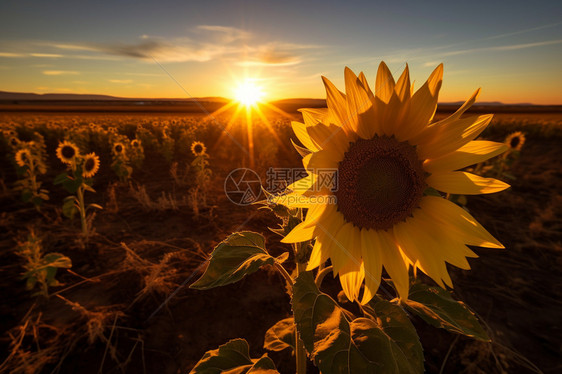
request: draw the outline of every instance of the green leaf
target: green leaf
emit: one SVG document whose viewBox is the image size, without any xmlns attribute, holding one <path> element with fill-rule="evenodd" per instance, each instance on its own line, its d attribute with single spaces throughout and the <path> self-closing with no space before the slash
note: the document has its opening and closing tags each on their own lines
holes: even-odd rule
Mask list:
<svg viewBox="0 0 562 374">
<path fill-rule="evenodd" d="M 58 175 L 57 175 L 54 180 L 53 183 L 55 185 L 61 184 L 67 181 L 68 180 L 70 180 L 69 175 L 68 177 L 67 173 L 62 173 Z"/>
<path fill-rule="evenodd" d="M 208 289 L 233 283 L 242 279 L 243 277 L 256 271 L 262 266 L 266 264 L 273 265 L 276 259 L 268 254 L 265 248 L 265 238 L 260 234 L 252 232 L 240 232 L 232 234 L 215 248 L 211 256 L 210 262 L 204 274 L 194 283 L 189 287 L 197 289 Z"/>
<path fill-rule="evenodd" d="M 408 299 L 405 303 L 409 310 L 418 315 L 426 322 L 436 327 L 445 329 L 451 332 L 462 334 L 483 341 L 490 341 L 489 337 L 478 321 L 474 314 L 463 302 L 454 300 L 449 292 L 439 287 L 432 287 L 419 282 L 411 287 Z"/>
<path fill-rule="evenodd" d="M 399 306 L 377 296 L 375 296 L 363 309 L 367 316 L 374 320 L 382 329 L 388 337 L 393 351 L 400 351 L 393 354 L 397 357 L 403 355 L 412 367 L 412 372 L 424 372 L 424 358 L 422 346 L 415 328 L 405 311 Z"/>
<path fill-rule="evenodd" d="M 392 336 L 402 336 L 400 332 L 394 332 L 390 336 L 390 331 L 394 329 L 393 325 L 396 321 L 391 319 L 385 329 L 383 325 L 367 318 L 358 318 L 349 322 L 344 311 L 333 299 L 319 291 L 310 272 L 305 272 L 300 274 L 295 283 L 293 290 L 293 309 L 299 335 L 315 363 L 322 373 L 423 373 L 423 368 L 418 361 L 410 362 L 412 355 L 404 353 L 401 346 L 393 340 Z"/>
<path fill-rule="evenodd" d="M 77 212 L 78 210 L 75 205 L 75 198 L 74 196 L 70 196 L 66 198 L 65 198 L 62 209 L 63 215 L 68 218 L 72 219 Z"/>
<path fill-rule="evenodd" d="M 267 331 L 265 335 L 264 348 L 273 351 L 281 351 L 289 347 L 293 349 L 295 344 L 294 321 L 292 317 L 290 317 L 279 321 L 269 329 Z"/>
<path fill-rule="evenodd" d="M 243 339 L 234 339 L 216 349 L 206 352 L 202 358 L 189 373 L 192 374 L 219 374 L 224 372 L 240 374 L 271 374 L 278 373 L 272 360 L 265 355 L 258 359 L 251 359 L 249 355 L 249 347 L 247 342 Z"/>
</svg>

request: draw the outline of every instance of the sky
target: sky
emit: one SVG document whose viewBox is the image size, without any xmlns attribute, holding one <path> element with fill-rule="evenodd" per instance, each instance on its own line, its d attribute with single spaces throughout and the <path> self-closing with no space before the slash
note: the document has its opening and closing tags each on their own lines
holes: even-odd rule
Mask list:
<svg viewBox="0 0 562 374">
<path fill-rule="evenodd" d="M 325 75 L 343 90 L 343 74 L 345 65 L 357 73 L 363 71 L 374 84 L 378 64 L 384 60 L 397 78 L 408 63 L 412 79 L 419 88 L 439 63 L 444 63 L 444 81 L 440 97 L 441 103 L 466 100 L 474 90 L 482 87 L 480 101 L 498 101 L 509 103 L 562 104 L 562 2 L 551 1 L 405 1 L 382 2 L 378 1 L 124 1 L 17 1 L 1 0 L 0 5 L 0 91 L 103 94 L 127 97 L 180 98 L 213 96 L 232 97 L 237 85 L 248 79 L 261 87 L 267 100 L 287 98 L 321 98 L 326 96 L 320 76 Z"/>
</svg>

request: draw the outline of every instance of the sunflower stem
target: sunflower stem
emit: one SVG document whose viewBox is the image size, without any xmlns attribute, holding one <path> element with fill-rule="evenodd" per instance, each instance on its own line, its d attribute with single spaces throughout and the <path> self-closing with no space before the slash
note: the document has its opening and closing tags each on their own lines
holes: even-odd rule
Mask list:
<svg viewBox="0 0 562 374">
<path fill-rule="evenodd" d="M 296 370 L 296 374 L 306 374 L 307 364 L 307 354 L 303 342 L 300 338 L 297 327 L 295 321 L 295 348 Z M 302 272 L 306 271 L 306 264 L 302 263 L 298 260 L 299 256 L 295 256 L 296 258 L 296 278 Z M 299 247 L 299 243 L 293 244 L 295 253 L 298 254 Z"/>
<path fill-rule="evenodd" d="M 333 267 L 331 266 L 329 266 L 322 269 L 319 269 L 315 280 L 315 284 L 319 289 L 321 285 L 324 278 L 328 273 L 332 271 Z"/>
<path fill-rule="evenodd" d="M 88 234 L 87 224 L 86 217 L 86 212 L 84 202 L 84 191 L 83 186 L 80 186 L 77 191 L 77 194 L 79 206 L 80 215 L 81 219 L 82 233 L 85 238 L 87 238 Z"/>
</svg>

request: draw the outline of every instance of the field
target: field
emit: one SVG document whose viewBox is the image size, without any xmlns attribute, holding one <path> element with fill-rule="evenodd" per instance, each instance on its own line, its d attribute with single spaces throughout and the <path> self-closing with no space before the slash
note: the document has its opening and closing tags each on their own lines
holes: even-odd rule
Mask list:
<svg viewBox="0 0 562 374">
<path fill-rule="evenodd" d="M 234 231 L 248 230 L 264 234 L 271 254 L 279 255 L 288 249 L 268 227 L 276 227 L 281 221 L 268 210 L 234 204 L 225 193 L 225 180 L 232 170 L 250 166 L 265 182 L 269 168 L 302 168 L 301 158 L 291 145 L 292 133 L 290 121 L 300 119 L 300 114 L 264 110 L 264 116 L 252 114 L 253 157 L 241 149 L 249 149 L 245 114 L 231 122 L 232 112 L 226 111 L 213 117 L 190 113 L 78 113 L 6 112 L 0 114 L 0 265 L 3 301 L 0 307 L 0 373 L 184 373 L 190 371 L 204 353 L 238 336 L 249 341 L 251 358 L 262 356 L 265 331 L 280 319 L 291 316 L 289 299 L 274 269 L 255 273 L 234 284 L 201 292 L 187 287 L 201 275 L 212 249 Z M 424 346 L 425 366 L 428 373 L 490 373 L 561 372 L 562 344 L 562 196 L 559 191 L 562 180 L 562 114 L 559 110 L 550 112 L 500 112 L 481 137 L 500 142 L 516 130 L 525 133 L 526 141 L 500 175 L 512 188 L 499 194 L 468 196 L 465 206 L 507 249 L 474 248 L 480 259 L 470 259 L 471 271 L 449 268 L 455 286 L 454 295 L 471 307 L 484 322 L 493 343 L 484 343 L 428 326 L 419 318 L 412 317 Z M 69 220 L 69 206 L 62 207 L 69 192 L 53 181 L 68 169 L 55 153 L 63 139 L 76 144 L 82 154 L 93 152 L 99 157 L 100 169 L 91 179 L 94 192 L 85 190 L 83 201 L 103 207 L 88 209 L 84 227 L 77 210 Z M 17 182 L 23 178 L 14 155 L 30 141 L 40 144 L 45 170 L 37 169 L 36 179 L 48 193 L 48 201 L 23 201 Z M 43 254 L 57 252 L 72 262 L 59 267 L 51 286 L 41 288 L 38 283 L 28 290 L 23 276 L 30 261 L 21 251 L 39 245 Z M 294 373 L 294 361 L 288 350 L 268 353 L 281 373 Z M 195 156 L 190 148 L 195 141 L 204 143 L 208 157 Z M 340 284 L 328 275 L 325 282 L 335 298 Z M 114 145 L 120 143 L 130 156 L 120 159 Z"/>
</svg>

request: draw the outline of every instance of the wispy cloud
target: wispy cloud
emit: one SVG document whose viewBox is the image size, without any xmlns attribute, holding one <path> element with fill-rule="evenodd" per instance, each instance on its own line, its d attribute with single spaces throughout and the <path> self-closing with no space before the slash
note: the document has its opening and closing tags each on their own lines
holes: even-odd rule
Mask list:
<svg viewBox="0 0 562 374">
<path fill-rule="evenodd" d="M 199 25 L 196 30 L 209 32 L 214 33 L 217 38 L 223 43 L 231 43 L 235 41 L 250 39 L 253 35 L 251 33 L 237 28 L 224 26 L 212 25 Z"/>
<path fill-rule="evenodd" d="M 2 52 L 0 52 L 0 57 L 16 58 L 20 57 L 24 57 L 25 55 L 20 53 Z"/>
<path fill-rule="evenodd" d="M 466 54 L 478 52 L 491 51 L 502 51 L 517 50 L 544 46 L 558 44 L 562 43 L 562 39 L 554 40 L 537 42 L 507 45 L 497 46 L 483 47 L 466 49 L 458 50 L 454 51 L 444 52 L 439 55 L 443 56 L 449 56 Z"/>
<path fill-rule="evenodd" d="M 123 84 L 128 84 L 133 82 L 133 80 L 127 80 L 113 79 L 109 79 L 111 80 L 107 80 L 112 83 Z"/>
<path fill-rule="evenodd" d="M 60 54 L 44 53 L 30 53 L 29 55 L 33 57 L 48 58 L 59 58 L 64 56 Z"/>
<path fill-rule="evenodd" d="M 51 76 L 70 75 L 79 75 L 80 73 L 76 71 L 72 71 L 54 70 L 44 70 L 42 73 L 45 75 Z"/>
</svg>

